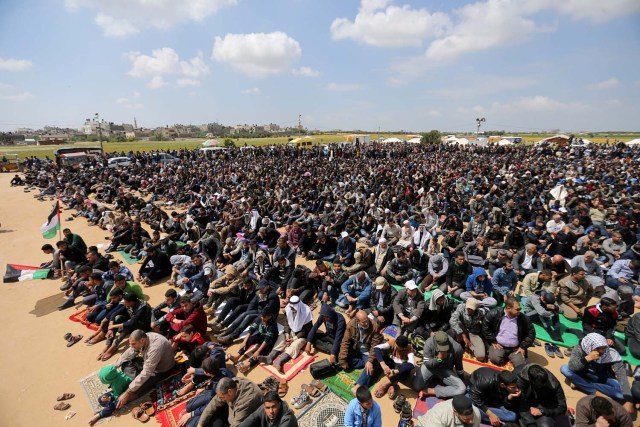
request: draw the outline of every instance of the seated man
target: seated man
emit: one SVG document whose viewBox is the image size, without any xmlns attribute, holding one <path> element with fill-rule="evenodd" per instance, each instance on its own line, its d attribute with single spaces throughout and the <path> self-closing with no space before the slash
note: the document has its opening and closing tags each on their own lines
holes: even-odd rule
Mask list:
<svg viewBox="0 0 640 427">
<path fill-rule="evenodd" d="M 111 313 L 119 307 L 124 295 L 123 291 L 120 289 L 115 289 L 107 298 L 107 302 L 104 306 L 96 305 L 97 310 L 87 314 L 87 320 L 91 322 L 99 325 L 99 329 L 86 340 L 87 345 L 93 345 L 105 339 L 107 331 L 108 320 L 105 325 L 105 319 L 108 318 Z"/>
<path fill-rule="evenodd" d="M 458 395 L 452 399 L 440 402 L 435 405 L 425 414 L 418 417 L 419 426 L 457 427 L 459 426 L 472 427 L 479 427 L 481 421 L 481 417 L 479 409 L 473 405 L 472 401 L 467 397 L 463 395 Z"/>
<path fill-rule="evenodd" d="M 413 280 L 410 280 L 405 283 L 405 287 L 399 291 L 393 301 L 393 307 L 394 315 L 392 324 L 398 326 L 401 334 L 412 332 L 418 327 L 418 321 L 422 316 L 424 311 L 425 305 L 424 297 Z"/>
<path fill-rule="evenodd" d="M 532 322 L 541 324 L 553 340 L 561 342 L 563 341 L 561 333 L 560 318 L 561 308 L 557 303 L 554 294 L 543 290 L 539 295 L 535 294 L 529 297 L 526 302 L 524 309 L 525 315 L 529 317 Z"/>
<path fill-rule="evenodd" d="M 329 304 L 323 304 L 320 310 L 318 319 L 315 323 L 307 336 L 307 342 L 305 350 L 308 354 L 311 354 L 312 346 L 318 350 L 329 355 L 329 360 L 331 364 L 336 364 L 339 356 L 340 348 L 346 329 L 346 323 L 343 315 L 337 312 Z M 319 331 L 319 327 L 324 324 L 325 332 Z"/>
<path fill-rule="evenodd" d="M 261 363 L 270 364 L 279 371 L 283 372 L 283 365 L 289 360 L 295 359 L 303 350 L 307 343 L 306 339 L 313 326 L 313 315 L 309 307 L 301 301 L 299 297 L 295 295 L 290 298 L 289 302 L 285 308 L 285 313 L 286 321 L 284 325 L 284 334 L 278 336 L 275 346 L 268 356 L 259 358 Z"/>
<path fill-rule="evenodd" d="M 565 317 L 570 320 L 576 320 L 581 318 L 584 310 L 592 296 L 594 291 L 590 284 L 585 280 L 585 271 L 580 267 L 573 267 L 569 275 L 558 282 L 558 297 L 559 303 Z"/>
<path fill-rule="evenodd" d="M 479 306 L 478 301 L 473 298 L 468 298 L 464 304 L 459 304 L 450 319 L 450 328 L 447 333 L 452 336 L 459 342 L 464 345 L 464 348 L 472 354 L 478 361 L 483 362 L 486 360 L 486 349 L 485 344 L 482 338 L 482 327 L 487 309 Z"/>
<path fill-rule="evenodd" d="M 180 298 L 175 289 L 169 289 L 164 293 L 165 298 L 164 302 L 160 303 L 159 305 L 152 309 L 151 328 L 154 332 L 166 335 L 170 329 L 170 325 L 166 318 L 167 314 L 181 307 Z"/>
<path fill-rule="evenodd" d="M 377 320 L 381 328 L 385 327 L 391 324 L 394 318 L 393 302 L 397 294 L 395 288 L 391 287 L 384 277 L 380 276 L 375 279 L 368 310 L 369 316 Z"/>
<path fill-rule="evenodd" d="M 430 396 L 435 396 L 439 398 L 447 398 L 466 393 L 466 387 L 462 379 L 464 373 L 462 361 L 463 353 L 462 347 L 443 331 L 438 331 L 431 337 L 425 340 L 423 356 L 423 362 L 419 370 L 416 370 L 413 379 L 412 388 L 420 393 L 419 397 Z M 429 387 L 431 381 L 434 376 L 441 381 L 444 385 L 439 385 L 433 388 Z"/>
<path fill-rule="evenodd" d="M 514 270 L 511 262 L 507 260 L 502 267 L 496 269 L 491 280 L 493 288 L 493 295 L 499 304 L 503 303 L 505 298 L 510 297 L 514 297 L 518 279 L 518 277 Z"/>
<path fill-rule="evenodd" d="M 515 373 L 507 370 L 501 371 L 486 367 L 481 367 L 473 372 L 469 380 L 469 395 L 474 405 L 480 409 L 481 418 L 483 423 L 499 426 L 505 423 L 514 423 L 517 418 L 517 413 L 520 406 L 522 393 L 518 385 L 518 378 Z"/>
<path fill-rule="evenodd" d="M 450 322 L 451 316 L 456 307 L 456 303 L 452 300 L 446 297 L 444 293 L 438 288 L 433 291 L 429 301 L 425 305 L 425 309 L 420 320 L 418 322 L 419 326 L 416 328 L 416 332 L 424 337 L 427 337 L 439 330 L 448 331 L 450 327 Z"/>
<path fill-rule="evenodd" d="M 361 271 L 344 282 L 341 287 L 342 295 L 337 299 L 336 303 L 339 307 L 347 309 L 346 314 L 352 317 L 357 310 L 362 310 L 368 308 L 369 302 L 371 295 L 372 282 L 367 273 L 363 271 Z"/>
<path fill-rule="evenodd" d="M 240 424 L 239 427 L 261 427 L 265 426 L 274 427 L 298 427 L 298 423 L 295 415 L 286 403 L 279 396 L 277 392 L 273 391 L 268 391 L 264 397 L 264 404 Z"/>
<path fill-rule="evenodd" d="M 115 354 L 120 343 L 135 330 L 140 330 L 144 331 L 149 330 L 151 314 L 151 308 L 145 301 L 138 299 L 134 293 L 125 293 L 123 297 L 123 302 L 105 318 L 101 324 L 101 330 L 106 338 L 106 344 L 103 350 L 98 356 L 98 360 L 106 361 Z"/>
<path fill-rule="evenodd" d="M 249 332 L 245 338 L 240 350 L 238 352 L 238 356 L 229 355 L 229 359 L 234 362 L 240 372 L 245 373 L 260 362 L 259 358 L 268 355 L 272 350 L 278 337 L 278 326 L 274 314 L 271 312 L 269 307 L 265 307 L 262 311 L 260 317 L 249 327 Z M 253 345 L 259 346 L 253 350 L 247 362 L 239 363 L 241 359 Z"/>
<path fill-rule="evenodd" d="M 321 267 L 317 264 L 317 269 L 310 273 L 310 278 L 317 291 L 317 298 L 323 303 L 328 303 L 330 302 L 335 304 L 341 293 L 343 283 L 350 277 L 342 268 L 342 265 L 340 261 L 334 261 L 332 269 Z M 317 260 L 324 265 L 323 261 Z"/>
<path fill-rule="evenodd" d="M 356 397 L 350 401 L 345 412 L 344 427 L 382 427 L 382 417 L 380 408 L 377 402 L 373 400 L 371 393 L 366 387 L 359 387 L 355 393 Z"/>
<path fill-rule="evenodd" d="M 467 280 L 473 272 L 473 268 L 465 258 L 463 252 L 457 252 L 453 262 L 449 262 L 449 268 L 447 271 L 447 277 L 445 281 L 446 289 L 446 293 L 456 298 L 460 299 L 461 294 L 466 291 Z M 441 285 L 440 290 L 445 291 Z"/>
<path fill-rule="evenodd" d="M 632 260 L 626 259 L 621 259 L 616 261 L 607 273 L 606 281 L 606 285 L 616 290 L 620 285 L 630 285 L 634 279 L 638 280 L 640 269 L 640 260 L 636 259 Z M 638 287 L 635 290 L 635 295 L 639 295 Z"/>
<path fill-rule="evenodd" d="M 557 284 L 551 281 L 552 274 L 550 270 L 541 270 L 543 271 L 529 273 L 524 278 L 519 289 L 519 293 L 522 303 L 526 305 L 526 301 L 533 293 L 540 293 L 543 289 L 556 295 Z"/>
<path fill-rule="evenodd" d="M 269 307 L 271 313 L 278 313 L 280 309 L 280 302 L 270 282 L 263 279 L 257 286 L 258 291 L 245 310 L 241 312 L 236 313 L 237 309 L 232 313 L 221 323 L 222 329 L 219 330 L 218 341 L 222 346 L 227 346 L 240 336 L 245 329 L 258 318 L 265 307 Z"/>
<path fill-rule="evenodd" d="M 514 367 L 525 364 L 527 356 L 527 349 L 532 346 L 535 339 L 535 330 L 528 316 L 521 313 L 521 307 L 519 302 L 514 298 L 508 298 L 505 303 L 505 307 L 497 307 L 488 312 L 483 325 L 483 336 L 489 347 L 489 358 L 491 362 L 499 366 L 504 365 L 508 359 L 513 363 Z"/>
<path fill-rule="evenodd" d="M 138 329 L 132 332 L 129 338 L 129 347 L 120 357 L 114 365 L 132 379 L 127 390 L 118 399 L 117 408 L 120 408 L 126 404 L 149 391 L 157 384 L 172 374 L 175 365 L 174 352 L 168 340 L 161 335 L 150 332 L 146 333 L 142 330 Z"/>
<path fill-rule="evenodd" d="M 76 279 L 69 288 L 65 291 L 64 295 L 66 298 L 65 302 L 58 306 L 58 310 L 62 310 L 74 306 L 76 298 L 81 295 L 85 295 L 89 293 L 89 277 L 92 273 L 92 269 L 87 265 L 82 265 L 77 268 L 76 275 Z"/>
<path fill-rule="evenodd" d="M 525 246 L 524 250 L 519 251 L 513 258 L 514 269 L 519 276 L 522 277 L 529 274 L 543 269 L 543 263 L 538 252 L 536 244 L 530 243 Z"/>
<path fill-rule="evenodd" d="M 127 281 L 133 282 L 134 280 L 133 274 L 126 265 L 121 264 L 117 261 L 110 261 L 108 265 L 108 270 L 103 273 L 102 277 L 106 287 L 109 289 L 114 285 L 116 275 L 120 275 L 124 277 L 126 282 Z"/>
<path fill-rule="evenodd" d="M 125 276 L 119 274 L 115 274 L 114 277 L 114 283 L 110 291 L 111 293 L 115 289 L 121 289 L 125 293 L 133 293 L 140 299 L 144 300 L 144 295 L 142 289 L 139 284 L 132 281 L 127 281 Z"/>
<path fill-rule="evenodd" d="M 619 318 L 618 304 L 620 299 L 616 291 L 611 291 L 604 294 L 600 300 L 599 304 L 592 306 L 586 308 L 582 319 L 582 327 L 584 334 L 588 334 L 594 332 L 598 333 L 606 338 L 609 346 L 614 347 L 620 355 L 626 355 L 626 348 L 623 342 L 618 338 L 614 336 L 617 322 Z"/>
<path fill-rule="evenodd" d="M 435 254 L 429 258 L 428 267 L 428 273 L 424 278 L 420 284 L 421 291 L 426 292 L 430 290 L 435 286 L 439 287 L 443 292 L 447 292 L 445 281 L 446 281 L 447 272 L 449 268 L 449 260 L 441 254 Z"/>
<path fill-rule="evenodd" d="M 356 383 L 355 390 L 360 387 L 369 387 L 372 378 L 376 376 L 377 372 L 382 371 L 384 375 L 375 391 L 375 397 L 380 398 L 387 394 L 391 399 L 395 399 L 398 392 L 398 382 L 407 379 L 415 366 L 415 361 L 413 349 L 408 339 L 405 335 L 401 335 L 396 339 L 391 339 L 385 343 L 377 345 L 374 349 L 376 356 L 373 372 L 370 374 L 367 370 L 363 370 L 359 378 Z"/>
<path fill-rule="evenodd" d="M 588 394 L 593 394 L 598 391 L 619 401 L 625 402 L 623 405 L 629 414 L 635 412 L 625 368 L 617 351 L 609 346 L 605 337 L 597 333 L 590 333 L 580 340 L 580 344 L 573 347 L 569 363 L 561 366 L 560 372 L 577 388 Z"/>
<path fill-rule="evenodd" d="M 577 427 L 589 426 L 632 427 L 634 422 L 631 417 L 620 404 L 608 397 L 593 395 L 589 395 L 581 398 L 576 405 L 575 419 Z"/>
<path fill-rule="evenodd" d="M 480 306 L 490 308 L 494 307 L 498 304 L 495 298 L 491 297 L 493 288 L 492 282 L 488 279 L 486 271 L 480 267 L 475 267 L 472 274 L 467 278 L 466 285 L 466 291 L 461 293 L 459 296 L 460 299 L 465 300 L 472 297 L 478 300 Z"/>
<path fill-rule="evenodd" d="M 519 416 L 521 425 L 528 427 L 552 427 L 559 424 L 564 420 L 568 420 L 566 416 L 567 410 L 567 406 L 565 394 L 561 384 L 555 376 L 548 370 L 537 364 L 528 364 L 517 375 L 522 401 L 526 403 L 520 410 Z"/>
<path fill-rule="evenodd" d="M 396 255 L 385 267 L 381 272 L 381 275 L 392 285 L 402 285 L 407 281 L 413 278 L 414 273 L 413 272 L 411 263 L 408 258 L 407 254 L 404 250 L 400 250 Z"/>
<path fill-rule="evenodd" d="M 584 255 L 576 255 L 571 261 L 571 267 L 580 267 L 584 269 L 586 274 L 586 280 L 590 283 L 593 288 L 595 293 L 604 293 L 604 284 L 603 273 L 601 269 L 600 263 L 596 260 L 596 256 L 595 252 L 589 250 L 584 253 Z"/>
<path fill-rule="evenodd" d="M 263 396 L 262 392 L 258 386 L 250 380 L 236 377 L 237 378 L 223 378 L 219 380 L 216 389 L 216 394 L 203 411 L 197 423 L 198 426 L 219 427 L 237 427 L 254 412 L 259 409 L 263 401 Z"/>
<path fill-rule="evenodd" d="M 364 368 L 373 373 L 373 364 L 375 360 L 375 352 L 374 347 L 382 343 L 384 339 L 380 333 L 378 332 L 379 328 L 376 321 L 369 319 L 365 311 L 359 310 L 354 317 L 348 322 L 344 336 L 341 344 L 338 362 L 342 369 L 360 369 Z"/>
<path fill-rule="evenodd" d="M 107 303 L 107 291 L 103 282 L 101 273 L 92 273 L 89 277 L 89 285 L 88 289 L 90 294 L 83 299 L 83 302 L 88 305 L 86 317 L 89 322 L 95 322 L 98 314 Z"/>
<path fill-rule="evenodd" d="M 172 270 L 172 267 L 169 256 L 156 245 L 152 245 L 146 249 L 147 254 L 139 271 L 138 280 L 145 286 L 150 286 L 160 280 L 170 275 Z"/>
<path fill-rule="evenodd" d="M 255 297 L 257 290 L 256 282 L 250 277 L 246 277 L 243 279 L 238 293 L 228 298 L 224 306 L 211 324 L 212 329 L 220 328 L 222 323 L 229 313 L 237 310 L 241 312 L 247 309 L 251 301 Z M 209 313 L 214 314 L 213 308 L 211 308 Z"/>
<path fill-rule="evenodd" d="M 204 336 L 206 334 L 207 324 L 207 317 L 200 303 L 194 303 L 188 296 L 183 296 L 180 301 L 181 307 L 168 313 L 165 318 L 170 326 L 169 336 L 172 336 L 176 334 L 187 324 L 193 324 L 197 332 Z"/>
<path fill-rule="evenodd" d="M 335 260 L 336 259 L 340 260 L 345 267 L 349 267 L 355 263 L 354 255 L 356 251 L 356 241 L 345 231 L 341 232 L 341 237 L 338 241 Z"/>
</svg>

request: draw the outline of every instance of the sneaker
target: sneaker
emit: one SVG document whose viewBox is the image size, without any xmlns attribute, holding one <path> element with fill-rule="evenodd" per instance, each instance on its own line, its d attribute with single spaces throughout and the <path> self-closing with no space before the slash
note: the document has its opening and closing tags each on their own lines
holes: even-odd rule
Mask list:
<svg viewBox="0 0 640 427">
<path fill-rule="evenodd" d="M 406 401 L 406 397 L 402 394 L 399 394 L 396 399 L 393 405 L 393 407 L 396 413 L 400 413 Z"/>
<path fill-rule="evenodd" d="M 555 358 L 555 352 L 552 344 L 548 343 L 545 343 L 544 345 L 544 349 L 547 355 L 551 358 Z"/>
<path fill-rule="evenodd" d="M 58 310 L 63 310 L 74 306 L 74 300 L 70 299 L 67 299 L 64 303 L 58 306 Z"/>
<path fill-rule="evenodd" d="M 301 409 L 307 405 L 311 403 L 311 398 L 307 392 L 305 391 L 301 391 L 300 395 L 298 396 L 296 401 L 294 404 L 294 408 L 297 409 Z"/>
<path fill-rule="evenodd" d="M 72 283 L 70 281 L 66 281 L 63 285 L 59 287 L 59 290 L 64 291 L 65 291 L 71 288 L 72 287 Z"/>
<path fill-rule="evenodd" d="M 555 354 L 558 358 L 564 359 L 564 356 L 558 345 L 553 344 L 552 346 Z"/>
</svg>

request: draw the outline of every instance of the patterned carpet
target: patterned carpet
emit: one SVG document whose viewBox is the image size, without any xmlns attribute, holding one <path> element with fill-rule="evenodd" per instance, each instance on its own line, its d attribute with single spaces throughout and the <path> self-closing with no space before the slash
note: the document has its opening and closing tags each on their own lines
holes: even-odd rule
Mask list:
<svg viewBox="0 0 640 427">
<path fill-rule="evenodd" d="M 97 331 L 99 328 L 97 324 L 88 322 L 86 318 L 87 309 L 85 308 L 73 314 L 69 317 L 70 320 L 74 322 L 80 323 L 84 325 L 89 329 L 93 331 Z"/>
<path fill-rule="evenodd" d="M 310 406 L 297 417 L 299 427 L 344 427 L 344 419 L 347 406 L 347 403 L 337 395 L 331 392 L 327 392 L 314 400 Z"/>
</svg>

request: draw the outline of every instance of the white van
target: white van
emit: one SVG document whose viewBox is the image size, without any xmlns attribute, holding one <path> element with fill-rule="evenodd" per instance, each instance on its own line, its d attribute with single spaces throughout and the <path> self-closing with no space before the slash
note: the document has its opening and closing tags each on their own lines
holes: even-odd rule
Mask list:
<svg viewBox="0 0 640 427">
<path fill-rule="evenodd" d="M 110 168 L 127 167 L 131 165 L 132 163 L 131 159 L 127 157 L 116 157 L 108 159 L 108 163 L 107 167 Z"/>
</svg>

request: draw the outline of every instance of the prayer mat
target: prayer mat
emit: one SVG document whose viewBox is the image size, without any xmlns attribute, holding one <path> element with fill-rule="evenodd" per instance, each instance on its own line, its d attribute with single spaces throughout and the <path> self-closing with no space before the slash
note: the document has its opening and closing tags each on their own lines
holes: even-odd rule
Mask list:
<svg viewBox="0 0 640 427">
<path fill-rule="evenodd" d="M 91 409 L 91 413 L 94 414 L 102 409 L 102 406 L 98 403 L 98 399 L 100 395 L 107 391 L 108 387 L 100 381 L 99 376 L 99 371 L 95 371 L 79 381 L 80 384 L 89 403 Z"/>
<path fill-rule="evenodd" d="M 130 265 L 132 265 L 138 263 L 139 260 L 137 258 L 133 257 L 129 254 L 121 250 L 118 251 L 118 252 L 122 259 L 128 263 Z"/>
<path fill-rule="evenodd" d="M 73 314 L 69 317 L 70 320 L 74 322 L 80 323 L 84 325 L 89 329 L 93 331 L 98 331 L 99 327 L 97 324 L 87 321 L 86 317 L 87 309 L 85 308 L 80 311 Z"/>
<path fill-rule="evenodd" d="M 332 392 L 336 394 L 341 398 L 348 402 L 355 397 L 354 396 L 351 390 L 355 385 L 362 372 L 362 369 L 353 369 L 355 370 L 341 371 L 334 376 L 322 379 L 322 382 L 328 386 Z M 372 380 L 369 389 L 373 389 L 381 375 L 376 375 Z"/>
<path fill-rule="evenodd" d="M 316 398 L 297 418 L 299 427 L 344 427 L 344 419 L 347 407 L 347 403 L 337 395 L 331 392 L 328 392 Z"/>
<path fill-rule="evenodd" d="M 271 365 L 265 365 L 261 364 L 260 366 L 271 374 L 277 378 L 282 379 L 289 381 L 293 378 L 310 364 L 311 364 L 316 357 L 315 355 L 312 356 L 305 353 L 301 353 L 295 360 L 290 360 L 283 365 L 284 374 L 278 371 Z"/>
<path fill-rule="evenodd" d="M 483 367 L 488 367 L 500 371 L 504 370 L 513 371 L 514 367 L 511 361 L 509 361 L 503 366 L 499 366 L 494 364 L 488 360 L 486 362 L 482 362 L 478 361 L 475 357 L 470 354 L 465 352 L 463 356 L 463 361 L 465 362 L 474 364 Z"/>
<path fill-rule="evenodd" d="M 183 400 L 183 401 L 177 404 L 178 405 L 171 406 L 156 413 L 155 418 L 158 423 L 163 427 L 178 427 L 178 423 L 182 415 L 186 410 L 187 400 Z"/>
<path fill-rule="evenodd" d="M 177 367 L 176 370 L 176 374 L 157 384 L 151 391 L 149 395 L 151 400 L 155 405 L 157 410 L 163 410 L 173 406 L 178 403 L 189 399 L 196 394 L 196 389 L 182 396 L 178 396 L 177 393 L 184 385 L 182 382 L 182 374 Z"/>
<path fill-rule="evenodd" d="M 433 408 L 436 404 L 445 401 L 436 397 L 428 397 L 426 400 L 416 399 L 416 403 L 414 407 L 412 416 L 415 419 L 427 413 L 429 409 Z M 480 427 L 491 427 L 490 425 L 482 424 L 481 422 Z M 418 423 L 417 426 L 421 426 Z M 422 427 L 428 427 L 427 425 Z"/>
<path fill-rule="evenodd" d="M 534 327 L 536 332 L 536 338 L 542 341 L 552 343 L 562 347 L 573 347 L 579 343 L 579 338 L 571 332 L 567 332 L 567 326 L 563 322 L 564 317 L 561 315 L 561 328 L 563 341 L 557 341 L 552 339 L 546 329 L 541 325 L 537 323 L 534 323 Z"/>
</svg>

